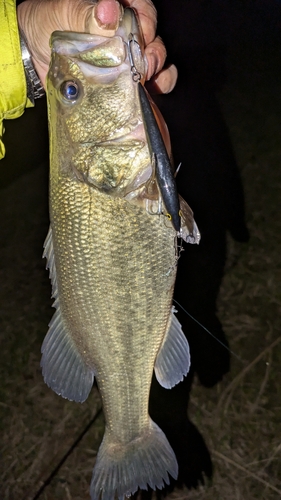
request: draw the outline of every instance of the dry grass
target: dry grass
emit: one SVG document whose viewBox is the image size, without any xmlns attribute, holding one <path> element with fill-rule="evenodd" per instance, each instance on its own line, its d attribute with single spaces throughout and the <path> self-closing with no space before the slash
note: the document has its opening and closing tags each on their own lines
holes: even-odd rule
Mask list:
<svg viewBox="0 0 281 500">
<path fill-rule="evenodd" d="M 175 500 L 274 500 L 281 497 L 281 398 L 280 367 L 281 363 L 280 334 L 281 279 L 280 256 L 281 231 L 279 214 L 281 177 L 280 160 L 281 155 L 280 96 L 281 80 L 271 78 L 273 67 L 280 67 L 280 56 L 265 46 L 259 58 L 252 47 L 247 50 L 236 45 L 232 52 L 230 82 L 220 98 L 244 181 L 247 204 L 247 218 L 252 237 L 248 245 L 238 245 L 229 240 L 229 260 L 219 303 L 219 314 L 231 344 L 231 348 L 242 360 L 233 358 L 232 370 L 222 383 L 210 391 L 194 384 L 190 408 L 191 417 L 204 435 L 211 451 L 215 467 L 213 484 L 195 491 L 176 491 L 168 497 Z M 34 186 L 43 185 L 45 177 L 42 168 L 28 174 L 1 192 L 2 215 L 9 223 L 5 224 L 1 256 L 1 302 L 3 306 L 1 318 L 1 381 L 5 380 L 1 388 L 1 446 L 0 497 L 4 500 L 32 500 L 47 477 L 92 417 L 100 404 L 98 394 L 94 390 L 88 401 L 82 405 L 67 402 L 55 395 L 43 383 L 39 366 L 40 346 L 51 313 L 48 300 L 50 290 L 47 276 L 40 258 L 41 244 L 47 229 L 47 221 L 39 197 L 34 194 Z M 88 498 L 89 485 L 96 452 L 103 433 L 103 422 L 101 417 L 86 435 L 42 494 L 40 500 L 83 500 Z M 5 202 L 14 199 L 14 205 L 5 213 Z M 22 253 L 20 244 L 27 236 L 28 240 Z M 30 221 L 30 208 L 34 216 Z"/>
</svg>

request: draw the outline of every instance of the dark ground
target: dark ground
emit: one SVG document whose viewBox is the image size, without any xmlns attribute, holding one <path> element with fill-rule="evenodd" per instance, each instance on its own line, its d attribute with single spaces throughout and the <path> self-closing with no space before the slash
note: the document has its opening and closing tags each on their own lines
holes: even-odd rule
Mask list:
<svg viewBox="0 0 281 500">
<path fill-rule="evenodd" d="M 162 33 L 167 43 L 171 59 L 183 68 L 177 91 L 166 104 L 166 121 L 173 120 L 170 125 L 176 162 L 183 161 L 183 175 L 188 177 L 185 196 L 192 207 L 204 238 L 208 240 L 214 269 L 198 276 L 194 263 L 206 269 L 206 261 L 199 248 L 189 250 L 192 264 L 187 278 L 186 307 L 204 322 L 212 321 L 207 313 L 209 298 L 216 295 L 225 256 L 226 227 L 238 241 L 245 239 L 245 228 L 231 222 L 243 219 L 243 199 L 231 198 L 231 192 L 240 193 L 236 174 L 232 184 L 229 174 L 238 166 L 242 176 L 246 200 L 246 217 L 251 236 L 249 243 L 236 243 L 228 236 L 227 271 L 224 278 L 219 299 L 219 317 L 233 350 L 243 361 L 233 359 L 231 373 L 213 389 L 207 390 L 199 385 L 197 376 L 192 392 L 189 413 L 206 440 L 215 466 L 213 485 L 197 492 L 177 491 L 170 497 L 211 500 L 246 500 L 258 499 L 273 500 L 281 497 L 280 442 L 281 399 L 280 394 L 280 308 L 281 302 L 280 273 L 280 135 L 281 87 L 280 64 L 280 3 L 272 1 L 233 2 L 227 6 L 220 1 L 176 2 L 180 7 L 177 36 L 173 36 L 175 23 L 166 23 L 162 14 Z M 0 421 L 2 438 L 0 496 L 6 500 L 34 498 L 39 488 L 100 406 L 96 390 L 83 406 L 62 400 L 44 385 L 40 371 L 40 347 L 51 316 L 50 285 L 42 256 L 42 245 L 48 228 L 47 199 L 48 170 L 44 102 L 40 101 L 36 110 L 27 110 L 22 119 L 7 123 L 6 141 L 7 155 L 1 162 L 0 177 L 0 240 L 0 302 L 1 378 Z M 103 431 L 103 422 L 99 419 L 41 495 L 42 499 L 86 499 L 96 452 Z M 222 356 L 205 334 L 198 329 L 193 336 L 196 369 L 205 386 L 213 375 L 212 385 L 224 370 L 220 365 Z M 238 206 L 242 212 L 233 214 L 232 207 Z"/>
</svg>

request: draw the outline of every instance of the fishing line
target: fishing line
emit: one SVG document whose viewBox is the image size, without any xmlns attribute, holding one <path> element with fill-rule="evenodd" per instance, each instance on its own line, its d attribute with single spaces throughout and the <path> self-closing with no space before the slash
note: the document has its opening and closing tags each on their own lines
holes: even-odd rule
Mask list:
<svg viewBox="0 0 281 500">
<path fill-rule="evenodd" d="M 53 470 L 40 488 L 32 499 L 33 500 L 37 500 L 41 495 L 45 489 L 50 483 L 51 481 L 58 472 L 69 456 L 82 439 L 84 436 L 100 415 L 102 412 L 102 408 L 100 408 L 81 433 L 80 434 L 69 449 L 65 454 L 57 465 Z"/>
<path fill-rule="evenodd" d="M 242 358 L 241 358 L 227 346 L 221 341 L 212 333 L 202 324 L 187 311 L 177 300 L 173 299 L 173 302 L 177 304 L 188 316 L 200 326 L 209 334 L 220 344 L 227 350 L 236 358 L 241 362 L 243 363 L 243 362 Z"/>
</svg>

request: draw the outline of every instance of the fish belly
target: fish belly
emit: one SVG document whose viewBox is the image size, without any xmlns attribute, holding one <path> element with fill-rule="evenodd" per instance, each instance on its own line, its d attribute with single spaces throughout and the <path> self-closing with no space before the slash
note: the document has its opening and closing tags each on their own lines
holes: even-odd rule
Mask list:
<svg viewBox="0 0 281 500">
<path fill-rule="evenodd" d="M 108 428 L 113 435 L 125 442 L 141 432 L 148 421 L 148 398 L 155 359 L 165 333 L 170 312 L 175 276 L 175 238 L 173 229 L 165 227 L 164 217 L 154 216 L 120 198 L 113 198 L 78 181 L 72 181 L 53 191 L 51 213 L 58 287 L 62 313 L 69 331 L 86 364 L 94 370 L 101 394 Z"/>
<path fill-rule="evenodd" d="M 163 480 L 169 483 L 168 474 L 177 475 L 176 459 L 165 436 L 148 415 L 148 403 L 151 380 L 156 357 L 164 337 L 169 319 L 175 278 L 175 234 L 172 228 L 166 226 L 164 217 L 150 215 L 142 209 L 120 198 L 113 198 L 79 181 L 57 178 L 51 189 L 51 222 L 58 296 L 60 304 L 60 313 L 67 331 L 86 366 L 94 372 L 101 394 L 106 423 L 106 430 L 94 471 L 91 488 L 91 499 L 97 500 L 102 492 L 102 500 L 113 500 L 116 491 L 120 499 L 139 488 L 163 487 Z M 154 472 L 155 458 L 159 462 Z"/>
</svg>

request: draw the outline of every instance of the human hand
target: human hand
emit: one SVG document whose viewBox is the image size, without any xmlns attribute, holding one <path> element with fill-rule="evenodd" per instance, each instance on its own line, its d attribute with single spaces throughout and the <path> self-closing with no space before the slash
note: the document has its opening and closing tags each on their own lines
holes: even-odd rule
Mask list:
<svg viewBox="0 0 281 500">
<path fill-rule="evenodd" d="M 161 39 L 155 36 L 157 17 L 156 10 L 151 0 L 120 0 L 120 4 L 115 0 L 99 0 L 96 4 L 89 0 L 45 0 L 41 1 L 35 0 L 26 0 L 17 7 L 18 22 L 27 39 L 29 48 L 35 68 L 44 86 L 50 60 L 50 53 L 49 40 L 52 32 L 56 30 L 67 31 L 88 32 L 92 34 L 99 34 L 105 36 L 113 36 L 118 28 L 122 8 L 119 4 L 134 8 L 138 14 L 145 41 L 145 53 L 148 64 L 148 69 L 146 77 L 160 93 L 168 93 L 174 88 L 177 78 L 177 68 L 173 65 L 163 69 L 166 57 L 166 49 Z"/>
</svg>

